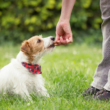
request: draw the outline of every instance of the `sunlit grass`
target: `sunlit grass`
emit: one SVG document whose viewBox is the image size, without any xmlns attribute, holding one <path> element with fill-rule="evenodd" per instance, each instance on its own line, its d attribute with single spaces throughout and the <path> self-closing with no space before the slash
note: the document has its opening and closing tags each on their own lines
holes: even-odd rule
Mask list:
<svg viewBox="0 0 110 110">
<path fill-rule="evenodd" d="M 8 98 L 0 98 L 0 110 L 106 110 L 104 109 L 109 110 L 110 108 L 110 102 L 105 102 L 93 100 L 85 100 L 81 95 L 83 91 L 89 87 L 93 79 L 94 72 L 98 64 L 101 60 L 102 57 L 101 52 L 101 48 L 99 47 L 91 47 L 84 44 L 80 45 L 66 46 L 56 47 L 53 52 L 43 57 L 41 61 L 42 70 L 42 74 L 45 79 L 45 85 L 50 95 L 50 98 L 37 97 L 33 97 L 33 103 L 29 105 L 28 102 L 24 102 L 24 101 L 17 97 L 11 96 L 6 97 Z M 0 49 L 0 68 L 1 68 L 10 62 L 10 59 L 16 56 L 19 51 L 20 47 L 20 45 L 16 46 L 1 46 Z"/>
</svg>

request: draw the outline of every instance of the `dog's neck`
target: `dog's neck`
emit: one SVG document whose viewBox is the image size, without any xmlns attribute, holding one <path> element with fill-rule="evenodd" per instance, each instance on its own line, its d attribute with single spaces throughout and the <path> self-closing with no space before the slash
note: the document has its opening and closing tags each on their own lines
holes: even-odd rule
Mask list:
<svg viewBox="0 0 110 110">
<path fill-rule="evenodd" d="M 28 58 L 22 51 L 20 51 L 17 56 L 16 58 L 20 63 L 24 62 L 29 63 Z M 35 55 L 37 56 L 34 56 L 34 60 L 33 60 L 32 64 L 39 64 L 39 62 L 41 58 L 39 55 Z"/>
</svg>

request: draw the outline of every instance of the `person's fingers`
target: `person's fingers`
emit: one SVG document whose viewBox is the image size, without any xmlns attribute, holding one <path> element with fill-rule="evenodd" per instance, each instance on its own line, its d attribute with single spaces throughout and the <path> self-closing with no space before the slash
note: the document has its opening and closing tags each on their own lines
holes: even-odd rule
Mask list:
<svg viewBox="0 0 110 110">
<path fill-rule="evenodd" d="M 58 39 L 55 43 L 55 44 L 60 45 L 61 45 L 61 41 L 59 40 Z"/>
<path fill-rule="evenodd" d="M 60 40 L 60 34 L 59 36 L 56 32 L 56 37 L 55 41 Z"/>
<path fill-rule="evenodd" d="M 59 43 L 60 41 L 61 40 L 57 39 L 53 42 L 55 43 Z"/>
<path fill-rule="evenodd" d="M 65 45 L 72 42 L 73 40 L 71 35 L 71 37 L 69 36 L 70 37 L 65 36 L 67 37 L 64 36 L 59 38 L 61 39 L 59 40 L 58 40 L 54 43 L 58 46 L 61 45 Z"/>
<path fill-rule="evenodd" d="M 58 44 L 56 45 L 65 45 L 69 43 L 67 42 L 65 38 L 64 40 L 64 37 L 60 37 L 60 41 L 56 43 Z"/>
<path fill-rule="evenodd" d="M 60 37 L 60 41 L 62 45 L 66 45 L 67 43 L 67 41 L 62 37 Z"/>
<path fill-rule="evenodd" d="M 73 40 L 72 33 L 67 35 L 66 36 L 66 41 L 69 43 L 73 42 Z"/>
<path fill-rule="evenodd" d="M 54 43 L 58 46 L 59 45 L 65 44 L 66 40 L 65 42 L 62 37 L 59 37 L 61 36 L 56 33 L 56 39 Z"/>
<path fill-rule="evenodd" d="M 73 39 L 72 34 L 68 39 L 71 44 L 73 41 Z"/>
<path fill-rule="evenodd" d="M 60 40 L 60 36 L 56 33 L 56 38 L 54 42 L 55 44 L 59 44 Z"/>
</svg>

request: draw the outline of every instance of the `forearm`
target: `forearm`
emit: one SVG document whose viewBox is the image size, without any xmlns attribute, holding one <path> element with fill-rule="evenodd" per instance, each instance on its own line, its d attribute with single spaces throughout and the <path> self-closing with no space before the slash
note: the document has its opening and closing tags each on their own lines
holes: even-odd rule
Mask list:
<svg viewBox="0 0 110 110">
<path fill-rule="evenodd" d="M 75 0 L 62 0 L 62 6 L 60 19 L 61 21 L 64 20 L 68 20 L 69 22 L 71 14 L 73 7 L 75 3 Z"/>
</svg>

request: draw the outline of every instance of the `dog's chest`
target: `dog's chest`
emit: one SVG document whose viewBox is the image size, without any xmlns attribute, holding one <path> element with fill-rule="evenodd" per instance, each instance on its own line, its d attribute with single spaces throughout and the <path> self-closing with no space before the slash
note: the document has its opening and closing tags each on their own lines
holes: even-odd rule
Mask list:
<svg viewBox="0 0 110 110">
<path fill-rule="evenodd" d="M 25 83 L 27 88 L 29 92 L 33 92 L 33 91 L 37 85 L 38 83 L 39 85 L 39 80 L 40 80 L 38 75 L 34 74 L 30 74 L 26 79 Z"/>
</svg>

